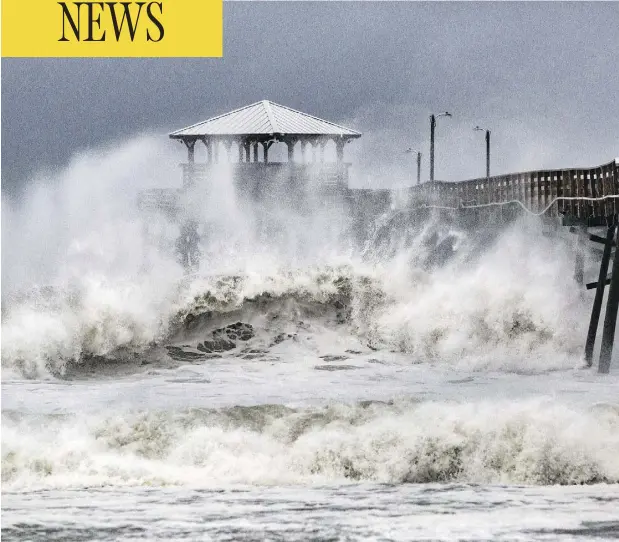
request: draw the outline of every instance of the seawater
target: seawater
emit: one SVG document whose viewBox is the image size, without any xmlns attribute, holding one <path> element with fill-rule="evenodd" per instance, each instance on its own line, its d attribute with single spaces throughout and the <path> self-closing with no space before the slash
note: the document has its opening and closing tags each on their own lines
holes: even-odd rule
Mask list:
<svg viewBox="0 0 619 542">
<path fill-rule="evenodd" d="M 164 165 L 171 159 L 151 138 L 139 138 L 122 147 L 83 154 L 53 179 L 38 179 L 22 203 L 3 201 L 3 284 L 2 361 L 2 535 L 9 540 L 593 540 L 616 539 L 619 528 L 619 376 L 616 359 L 608 376 L 582 366 L 582 351 L 591 299 L 573 282 L 571 240 L 559 231 L 545 235 L 541 222 L 521 220 L 486 240 L 435 217 L 407 234 L 378 229 L 361 250 L 352 243 L 346 218 L 317 205 L 316 212 L 299 218 L 292 210 L 249 208 L 237 200 L 223 165 L 219 188 L 204 187 L 204 217 L 212 226 L 203 239 L 203 264 L 195 274 L 186 277 L 172 254 L 176 225 L 157 218 L 155 237 L 145 246 L 134 207 L 137 189 L 174 183 Z M 218 351 L 204 347 L 239 323 L 252 331 Z M 437 265 L 432 249 L 446 237 L 453 240 L 454 255 Z M 595 271 L 595 256 L 587 255 L 588 272 Z"/>
</svg>

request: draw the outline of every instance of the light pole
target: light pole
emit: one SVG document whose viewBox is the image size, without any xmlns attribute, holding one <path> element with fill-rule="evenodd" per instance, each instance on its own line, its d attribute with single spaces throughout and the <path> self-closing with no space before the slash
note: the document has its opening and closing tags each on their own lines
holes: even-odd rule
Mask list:
<svg viewBox="0 0 619 542">
<path fill-rule="evenodd" d="M 490 134 L 491 134 L 490 130 L 485 130 L 486 150 L 486 178 L 489 179 L 490 175 Z M 477 126 L 474 129 L 474 131 L 485 131 L 481 127 Z"/>
<path fill-rule="evenodd" d="M 430 182 L 434 181 L 434 147 L 435 135 L 436 117 L 452 117 L 452 113 L 446 112 L 441 114 L 437 115 L 432 114 L 430 118 L 431 129 L 430 160 Z"/>
<path fill-rule="evenodd" d="M 421 152 L 417 152 L 417 185 L 419 185 L 421 180 L 421 160 L 422 154 Z M 408 153 L 412 153 L 414 152 L 412 148 L 410 148 L 405 151 Z"/>
</svg>

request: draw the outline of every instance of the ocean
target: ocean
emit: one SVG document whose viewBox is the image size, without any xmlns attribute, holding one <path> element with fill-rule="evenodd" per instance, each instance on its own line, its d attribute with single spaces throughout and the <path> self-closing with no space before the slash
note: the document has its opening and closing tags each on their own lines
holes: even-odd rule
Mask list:
<svg viewBox="0 0 619 542">
<path fill-rule="evenodd" d="M 237 201 L 222 169 L 220 189 L 200 195 L 211 228 L 203 236 L 201 268 L 186 276 L 173 256 L 175 225 L 160 219 L 155 237 L 146 246 L 134 208 L 136 191 L 150 179 L 127 184 L 127 161 L 135 172 L 148 165 L 158 146 L 149 139 L 131 143 L 132 152 L 113 149 L 81 157 L 51 185 L 43 184 L 17 206 L 3 201 L 3 247 L 10 255 L 3 267 L 2 364 L 2 533 L 4 540 L 506 540 L 619 540 L 619 360 L 614 358 L 609 376 L 583 366 L 582 353 L 593 294 L 578 288 L 573 277 L 573 239 L 564 231 L 525 217 L 489 235 L 465 230 L 437 214 L 414 226 L 384 226 L 370 233 L 362 247 L 352 241 L 345 215 L 322 206 L 299 218 L 279 202 L 270 209 L 251 209 Z M 595 275 L 596 254 L 586 253 L 587 275 Z M 454 249 L 448 257 L 436 250 L 446 238 Z"/>
</svg>

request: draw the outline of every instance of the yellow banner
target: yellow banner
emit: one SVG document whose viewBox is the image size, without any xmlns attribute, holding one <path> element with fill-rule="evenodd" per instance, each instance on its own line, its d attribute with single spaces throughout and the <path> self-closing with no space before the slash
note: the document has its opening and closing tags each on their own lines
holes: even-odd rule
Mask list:
<svg viewBox="0 0 619 542">
<path fill-rule="evenodd" d="M 223 9 L 222 0 L 173 0 L 108 2 L 37 0 L 29 2 L 24 0 L 2 0 L 2 57 L 221 57 L 223 53 Z"/>
</svg>

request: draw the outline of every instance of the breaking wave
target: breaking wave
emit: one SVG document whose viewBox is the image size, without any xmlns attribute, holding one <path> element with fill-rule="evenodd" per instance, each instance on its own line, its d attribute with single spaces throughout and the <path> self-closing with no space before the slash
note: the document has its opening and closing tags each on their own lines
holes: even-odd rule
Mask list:
<svg viewBox="0 0 619 542">
<path fill-rule="evenodd" d="M 173 345 L 196 346 L 214 330 L 238 321 L 254 326 L 256 347 L 267 348 L 279 334 L 293 335 L 301 328 L 317 334 L 327 328 L 349 336 L 372 349 L 408 353 L 412 362 L 452 363 L 476 369 L 486 368 L 531 371 L 571 367 L 579 363 L 586 323 L 587 299 L 581 296 L 568 273 L 569 261 L 556 248 L 527 246 L 517 231 L 503 235 L 501 241 L 508 251 L 495 247 L 475 262 L 455 263 L 432 271 L 407 266 L 407 260 L 369 266 L 363 263 L 278 270 L 266 275 L 254 272 L 236 275 L 187 277 L 162 286 L 148 277 L 139 282 L 87 278 L 71 289 L 37 291 L 8 307 L 3 324 L 2 367 L 20 370 L 23 375 L 62 374 L 66 366 L 96 357 L 119 360 L 148 354 L 158 347 Z"/>
<path fill-rule="evenodd" d="M 334 404 L 326 407 L 297 409 L 274 405 L 206 410 L 128 413 L 105 417 L 53 416 L 41 417 L 5 412 L 2 421 L 2 484 L 8 490 L 29 487 L 73 487 L 119 485 L 182 485 L 207 487 L 212 484 L 317 484 L 337 482 L 421 483 L 442 482 L 517 484 L 582 484 L 619 482 L 619 405 L 598 405 L 584 412 L 551 400 L 504 402 L 455 404 L 406 401 L 388 403 Z"/>
<path fill-rule="evenodd" d="M 140 138 L 121 148 L 81 155 L 53 184 L 36 186 L 20 209 L 3 202 L 3 241 L 12 260 L 2 268 L 9 278 L 9 290 L 3 285 L 2 368 L 26 377 L 64 374 L 67 367 L 102 361 L 128 362 L 169 346 L 195 348 L 215 331 L 238 321 L 253 326 L 256 346 L 267 350 L 275 337 L 293 335 L 302 327 L 308 334 L 334 330 L 369 348 L 407 353 L 412 362 L 454 363 L 477 369 L 536 371 L 579 365 L 590 301 L 574 286 L 572 255 L 558 233 L 544 238 L 540 223 L 523 221 L 489 235 L 468 232 L 440 216 L 422 216 L 417 225 L 405 220 L 379 220 L 364 249 L 354 251 L 351 230 L 339 211 L 318 203 L 314 212 L 302 217 L 280 205 L 276 210 L 246 207 L 237 201 L 225 170 L 219 171 L 218 190 L 191 195 L 205 206 L 211 230 L 203 237 L 203 266 L 195 276 L 186 277 L 166 247 L 175 240 L 178 227 L 160 218 L 158 244 L 143 246 L 140 221 L 135 212 L 135 198 L 139 187 L 171 184 L 167 171 L 174 159 L 151 138 Z M 274 228 L 265 232 L 266 216 Z M 134 180 L 135 171 L 147 172 Z"/>
</svg>

